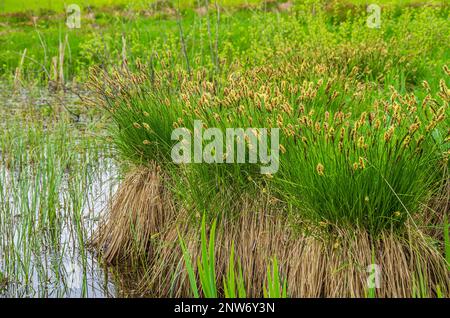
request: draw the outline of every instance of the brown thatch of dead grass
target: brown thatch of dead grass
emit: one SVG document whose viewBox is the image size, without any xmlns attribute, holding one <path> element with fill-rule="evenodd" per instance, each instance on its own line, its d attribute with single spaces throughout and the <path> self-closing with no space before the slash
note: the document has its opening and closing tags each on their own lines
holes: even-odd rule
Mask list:
<svg viewBox="0 0 450 318">
<path fill-rule="evenodd" d="M 450 291 L 450 275 L 442 255 L 414 225 L 409 225 L 404 235 L 389 232 L 385 232 L 375 239 L 370 237 L 364 230 L 343 230 L 335 229 L 325 235 L 319 233 L 317 236 L 297 234 L 290 230 L 287 218 L 279 213 L 279 207 L 263 206 L 258 210 L 248 205 L 242 209 L 249 212 L 241 214 L 238 218 L 230 221 L 224 220 L 217 226 L 216 251 L 216 268 L 218 285 L 220 286 L 227 267 L 232 243 L 234 242 L 237 260 L 241 263 L 248 297 L 261 297 L 268 264 L 271 257 L 276 256 L 279 262 L 282 275 L 287 279 L 288 293 L 289 297 L 368 297 L 368 266 L 374 263 L 381 267 L 380 288 L 376 290 L 376 297 L 389 297 L 436 296 L 437 285 L 446 296 Z M 178 243 L 177 229 L 181 232 L 191 254 L 196 259 L 200 254 L 200 231 L 198 226 L 186 226 L 187 215 L 181 213 L 176 223 L 158 238 L 159 242 L 141 285 L 142 293 L 155 297 L 192 297 L 181 250 Z"/>
<path fill-rule="evenodd" d="M 137 168 L 128 173 L 108 207 L 106 215 L 91 241 L 92 245 L 98 249 L 107 263 L 129 262 L 138 260 L 142 261 L 151 256 L 151 240 L 161 232 L 167 225 L 169 220 L 173 215 L 173 207 L 171 203 L 169 192 L 165 190 L 160 169 L 155 165 L 148 168 Z"/>
</svg>

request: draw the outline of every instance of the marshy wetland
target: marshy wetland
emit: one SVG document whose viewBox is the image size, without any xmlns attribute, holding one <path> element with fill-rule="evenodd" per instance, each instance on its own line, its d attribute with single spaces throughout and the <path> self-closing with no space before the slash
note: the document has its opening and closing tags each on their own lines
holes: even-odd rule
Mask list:
<svg viewBox="0 0 450 318">
<path fill-rule="evenodd" d="M 293 1 L 259 0 L 175 1 L 74 0 L 70 11 L 65 1 L 36 2 L 0 0 L 0 263 L 0 297 L 268 297 L 450 297 L 450 242 L 449 227 L 450 86 L 449 8 L 445 1 Z M 261 146 L 277 163 L 275 171 L 265 171 Z M 232 140 L 225 138 L 227 129 L 242 129 L 243 135 Z M 173 160 L 176 145 L 184 145 L 185 160 Z M 194 136 L 203 130 L 198 146 Z M 234 161 L 241 150 L 244 157 Z"/>
</svg>

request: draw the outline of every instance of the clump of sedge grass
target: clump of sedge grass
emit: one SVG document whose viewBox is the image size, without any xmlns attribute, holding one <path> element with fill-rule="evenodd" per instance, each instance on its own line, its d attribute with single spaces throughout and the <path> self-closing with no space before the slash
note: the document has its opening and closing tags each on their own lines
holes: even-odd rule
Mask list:
<svg viewBox="0 0 450 318">
<path fill-rule="evenodd" d="M 362 227 L 373 233 L 386 229 L 399 227 L 414 214 L 418 213 L 436 188 L 448 149 L 448 133 L 446 129 L 448 106 L 448 90 L 444 86 L 437 100 L 428 96 L 420 104 L 414 94 L 401 96 L 393 89 L 391 100 L 376 104 L 356 120 L 351 120 L 350 115 L 343 112 L 328 113 L 316 118 L 307 113 L 299 116 L 297 125 L 292 129 L 292 133 L 284 142 L 286 150 L 281 159 L 281 168 L 275 179 L 280 195 L 297 207 L 301 213 L 311 219 L 321 222 Z"/>
</svg>

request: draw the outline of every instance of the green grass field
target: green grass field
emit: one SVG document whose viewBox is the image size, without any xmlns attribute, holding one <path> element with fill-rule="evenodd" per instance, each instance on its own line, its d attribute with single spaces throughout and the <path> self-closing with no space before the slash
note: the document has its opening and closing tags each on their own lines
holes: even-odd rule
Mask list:
<svg viewBox="0 0 450 318">
<path fill-rule="evenodd" d="M 137 9 L 145 8 L 156 1 L 142 0 L 133 1 L 123 0 L 80 0 L 76 1 L 56 0 L 21 0 L 17 1 L 11 0 L 3 0 L 2 4 L 4 12 L 11 13 L 29 11 L 49 10 L 58 11 L 60 12 L 70 4 L 75 3 L 83 8 L 91 6 L 95 7 L 124 6 Z M 431 0 L 426 1 L 416 0 L 380 0 L 375 3 L 382 5 L 401 5 L 418 3 L 421 4 L 441 4 L 445 1 Z M 227 6 L 229 7 L 243 5 L 252 5 L 254 6 L 263 4 L 264 0 L 218 0 L 217 3 L 222 6 Z M 175 6 L 179 6 L 183 8 L 199 6 L 203 5 L 205 1 L 193 0 L 173 0 L 172 2 Z M 370 4 L 370 1 L 360 0 L 346 0 L 345 3 L 356 4 Z M 309 1 L 297 1 L 300 3 L 312 3 L 315 1 Z M 211 3 L 215 3 L 215 1 L 208 1 Z"/>
<path fill-rule="evenodd" d="M 156 1 L 142 0 L 135 1 L 123 0 L 96 0 L 92 1 L 86 0 L 73 1 L 59 0 L 32 0 L 28 1 L 24 0 L 19 1 L 3 0 L 3 8 L 5 13 L 12 13 L 30 11 L 51 10 L 57 12 L 63 12 L 68 5 L 75 3 L 82 8 L 93 7 L 104 7 L 121 6 L 136 9 L 143 9 L 153 4 Z M 223 6 L 250 5 L 256 5 L 261 3 L 261 0 L 221 0 L 217 2 Z M 198 1 L 194 0 L 181 0 L 179 1 L 171 1 L 175 6 L 179 6 L 183 8 L 194 7 L 197 5 Z"/>
</svg>

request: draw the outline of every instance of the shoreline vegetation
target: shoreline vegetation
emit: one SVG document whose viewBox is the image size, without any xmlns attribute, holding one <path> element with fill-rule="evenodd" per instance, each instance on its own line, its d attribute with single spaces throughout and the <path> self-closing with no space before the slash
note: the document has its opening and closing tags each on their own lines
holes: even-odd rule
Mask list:
<svg viewBox="0 0 450 318">
<path fill-rule="evenodd" d="M 450 92 L 449 7 L 441 1 L 394 3 L 382 0 L 380 27 L 369 27 L 365 1 L 236 1 L 216 2 L 151 2 L 126 6 L 120 1 L 93 1 L 90 9 L 82 3 L 81 29 L 67 29 L 58 0 L 32 14 L 6 0 L 6 13 L 0 15 L 0 61 L 2 130 L 0 142 L 0 296 L 60 297 L 74 294 L 85 297 L 106 296 L 268 298 L 301 297 L 450 297 L 450 254 L 449 221 Z M 214 128 L 225 136 L 228 129 L 279 129 L 277 149 L 266 152 L 279 155 L 279 167 L 275 173 L 261 174 L 260 165 L 250 159 L 252 143 L 243 136 L 247 160 L 186 163 L 173 162 L 174 130 L 183 129 L 194 136 L 195 123 L 201 122 L 204 132 Z"/>
</svg>

